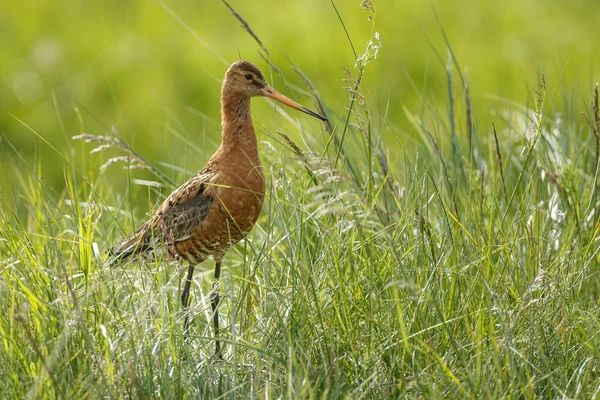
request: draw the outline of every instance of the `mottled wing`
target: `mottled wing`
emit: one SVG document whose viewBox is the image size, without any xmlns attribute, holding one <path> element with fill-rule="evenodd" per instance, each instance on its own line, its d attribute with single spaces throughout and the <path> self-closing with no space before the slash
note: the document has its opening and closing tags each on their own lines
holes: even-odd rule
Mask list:
<svg viewBox="0 0 600 400">
<path fill-rule="evenodd" d="M 114 260 L 110 260 L 109 265 L 134 255 L 153 252 L 156 247 L 167 245 L 176 241 L 185 240 L 190 237 L 192 230 L 204 220 L 208 214 L 213 202 L 211 194 L 207 190 L 208 184 L 216 175 L 207 168 L 198 173 L 172 193 L 161 205 L 151 220 L 142 225 L 136 232 L 112 248 Z"/>
<path fill-rule="evenodd" d="M 212 206 L 213 202 L 213 198 L 209 196 L 205 196 L 201 195 L 202 189 L 197 196 L 169 208 L 165 212 L 160 219 L 159 225 L 165 242 L 170 243 L 189 239 L 193 230 L 204 221 Z"/>
</svg>

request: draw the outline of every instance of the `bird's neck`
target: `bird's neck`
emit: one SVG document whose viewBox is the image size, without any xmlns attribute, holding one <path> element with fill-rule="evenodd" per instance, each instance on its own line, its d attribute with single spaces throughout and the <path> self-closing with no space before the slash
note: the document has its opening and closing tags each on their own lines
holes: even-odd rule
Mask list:
<svg viewBox="0 0 600 400">
<path fill-rule="evenodd" d="M 252 121 L 250 110 L 250 98 L 247 96 L 228 91 L 224 88 L 221 98 L 222 136 L 222 148 L 229 149 L 241 146 L 247 151 L 254 152 L 257 154 L 257 141 Z"/>
</svg>

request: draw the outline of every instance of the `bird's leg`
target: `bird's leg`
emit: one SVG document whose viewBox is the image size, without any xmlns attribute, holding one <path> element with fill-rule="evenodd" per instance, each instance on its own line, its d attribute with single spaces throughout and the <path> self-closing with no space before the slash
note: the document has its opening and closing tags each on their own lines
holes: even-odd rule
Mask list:
<svg viewBox="0 0 600 400">
<path fill-rule="evenodd" d="M 218 306 L 220 301 L 219 290 L 219 281 L 221 265 L 221 262 L 216 262 L 215 271 L 215 281 L 211 293 L 211 304 L 213 312 L 213 321 L 215 340 L 215 357 L 219 359 L 223 359 L 222 354 L 221 348 L 219 340 L 219 321 Z"/>
<path fill-rule="evenodd" d="M 184 288 L 181 298 L 183 308 L 185 312 L 184 335 L 187 334 L 189 326 L 189 293 L 193 274 L 194 270 L 194 265 L 190 264 L 188 271 L 187 277 Z"/>
</svg>

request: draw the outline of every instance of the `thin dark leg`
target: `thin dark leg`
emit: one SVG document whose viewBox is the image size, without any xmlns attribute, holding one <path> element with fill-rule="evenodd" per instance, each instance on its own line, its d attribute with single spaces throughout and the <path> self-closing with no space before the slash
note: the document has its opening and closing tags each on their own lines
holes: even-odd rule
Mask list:
<svg viewBox="0 0 600 400">
<path fill-rule="evenodd" d="M 218 306 L 220 301 L 219 290 L 219 279 L 220 275 L 221 263 L 216 261 L 215 272 L 215 281 L 211 293 L 211 304 L 213 312 L 213 320 L 215 340 L 215 357 L 223 360 L 222 353 L 219 338 L 219 323 Z"/>
<path fill-rule="evenodd" d="M 183 292 L 181 298 L 183 308 L 186 314 L 185 316 L 184 329 L 184 335 L 187 334 L 189 326 L 189 295 L 190 287 L 194 270 L 195 265 L 190 265 L 188 269 L 188 273 Z"/>
</svg>

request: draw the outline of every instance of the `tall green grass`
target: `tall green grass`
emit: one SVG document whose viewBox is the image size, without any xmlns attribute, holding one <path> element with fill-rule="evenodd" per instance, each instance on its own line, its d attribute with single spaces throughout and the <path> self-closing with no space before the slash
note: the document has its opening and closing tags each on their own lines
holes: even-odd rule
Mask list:
<svg viewBox="0 0 600 400">
<path fill-rule="evenodd" d="M 448 102 L 444 108 L 425 102 L 421 110 L 402 109 L 414 129 L 404 133 L 388 121 L 389 112 L 402 112 L 396 104 L 374 104 L 360 84 L 375 56 L 375 38 L 353 72 L 347 71 L 348 108 L 335 110 L 322 100 L 305 75 L 307 90 L 332 123 L 321 126 L 294 115 L 290 119 L 295 132 L 283 123 L 272 130 L 256 121 L 268 183 L 265 209 L 250 237 L 227 253 L 221 287 L 226 362 L 214 364 L 210 301 L 213 263 L 207 262 L 197 267 L 192 294 L 192 333 L 188 342 L 182 337 L 183 315 L 179 302 L 185 266 L 163 262 L 129 264 L 110 269 L 103 267 L 104 251 L 141 221 L 155 204 L 140 202 L 145 197 L 159 201 L 188 175 L 180 167 L 148 162 L 122 142 L 111 142 L 126 162 L 99 168 L 108 159 L 87 161 L 91 145 L 72 142 L 57 150 L 63 159 L 64 189 L 45 186 L 43 170 L 58 167 L 20 158 L 16 148 L 11 159 L 2 159 L 2 169 L 11 174 L 12 189 L 0 195 L 0 302 L 0 393 L 9 398 L 155 398 L 264 398 L 436 398 L 594 398 L 600 396 L 599 242 L 598 149 L 600 130 L 597 89 L 585 94 L 592 106 L 580 100 L 557 110 L 554 99 L 564 85 L 546 82 L 542 75 L 523 102 L 500 98 L 488 125 L 476 126 L 468 81 L 453 58 L 439 68 L 447 68 Z M 156 184 L 132 185 L 126 193 L 115 193 L 107 169 L 125 165 L 147 167 L 154 172 Z M 80 135 L 94 118 L 82 112 Z M 174 120 L 173 133 L 186 138 L 185 127 Z M 402 136 L 406 139 L 391 144 L 383 138 Z M 589 124 L 583 123 L 574 110 L 584 111 Z M 97 134 L 115 136 L 108 129 Z M 43 139 L 43 132 L 28 128 Z M 4 137 L 5 151 L 12 144 Z"/>
</svg>

